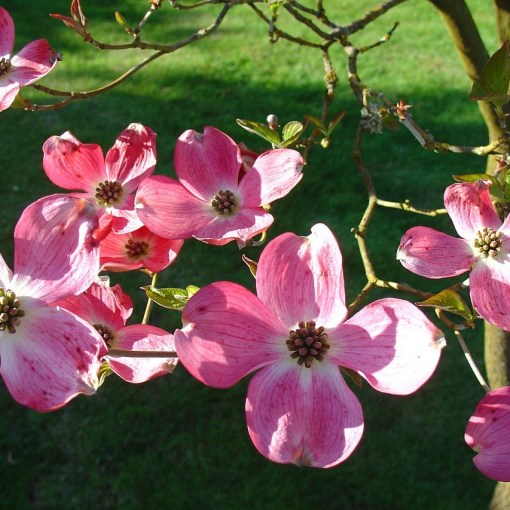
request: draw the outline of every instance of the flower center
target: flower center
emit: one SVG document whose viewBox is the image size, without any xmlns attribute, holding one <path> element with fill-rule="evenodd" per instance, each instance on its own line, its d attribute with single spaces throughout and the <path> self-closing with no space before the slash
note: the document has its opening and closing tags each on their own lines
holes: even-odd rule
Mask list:
<svg viewBox="0 0 510 510">
<path fill-rule="evenodd" d="M 212 201 L 212 206 L 214 210 L 223 215 L 230 215 L 234 213 L 236 209 L 237 205 L 237 201 L 234 193 L 227 189 L 226 191 L 221 190 L 214 197 Z"/>
<path fill-rule="evenodd" d="M 297 359 L 297 364 L 310 368 L 314 359 L 318 361 L 322 361 L 330 346 L 328 342 L 328 336 L 325 332 L 325 327 L 316 328 L 316 325 L 314 321 L 305 322 L 301 321 L 298 328 L 289 332 L 289 339 L 285 341 L 288 349 L 291 353 L 291 358 Z"/>
<path fill-rule="evenodd" d="M 0 61 L 0 75 L 7 73 L 11 67 L 11 63 L 9 59 L 5 58 L 1 58 Z"/>
<path fill-rule="evenodd" d="M 25 312 L 20 307 L 21 303 L 12 290 L 6 289 L 0 287 L 0 331 L 7 331 L 10 333 L 16 333 L 16 328 L 20 323 L 20 318 L 24 316 Z"/>
<path fill-rule="evenodd" d="M 129 239 L 125 246 L 126 251 L 129 258 L 137 259 L 147 255 L 149 246 L 148 242 L 140 241 L 136 241 Z"/>
<path fill-rule="evenodd" d="M 102 324 L 93 324 L 93 327 L 97 330 L 108 347 L 109 348 L 113 347 L 112 346 L 112 342 L 114 338 L 114 334 L 110 328 Z"/>
<path fill-rule="evenodd" d="M 500 231 L 495 231 L 489 227 L 485 227 L 477 232 L 477 236 L 474 241 L 474 247 L 478 249 L 481 255 L 485 257 L 496 257 L 501 250 L 502 244 L 502 235 Z"/>
<path fill-rule="evenodd" d="M 122 197 L 123 189 L 122 185 L 116 181 L 105 181 L 100 183 L 96 189 L 95 198 L 98 204 L 102 205 L 107 206 L 111 205 L 119 201 Z"/>
</svg>

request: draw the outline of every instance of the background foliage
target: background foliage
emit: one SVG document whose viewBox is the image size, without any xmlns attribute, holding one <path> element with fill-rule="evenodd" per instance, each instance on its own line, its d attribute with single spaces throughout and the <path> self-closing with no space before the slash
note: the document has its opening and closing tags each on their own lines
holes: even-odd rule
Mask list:
<svg viewBox="0 0 510 510">
<path fill-rule="evenodd" d="M 452 336 L 437 372 L 426 388 L 409 398 L 379 394 L 368 386 L 354 389 L 365 409 L 365 436 L 352 457 L 344 465 L 324 471 L 271 464 L 256 452 L 246 432 L 244 418 L 245 381 L 230 390 L 213 390 L 200 385 L 180 366 L 174 375 L 132 387 L 111 376 L 95 397 L 80 397 L 61 410 L 44 416 L 14 404 L 4 387 L 0 387 L 1 422 L 0 451 L 1 500 L 5 508 L 26 509 L 110 508 L 241 509 L 304 509 L 316 504 L 325 509 L 478 509 L 488 502 L 494 484 L 480 475 L 471 462 L 472 453 L 463 441 L 464 427 L 483 391 L 475 382 Z M 50 113 L 4 112 L 0 119 L 1 204 L 0 248 L 9 264 L 12 260 L 12 232 L 21 210 L 38 197 L 59 191 L 43 176 L 41 144 L 50 136 L 70 130 L 83 142 L 99 143 L 106 151 L 130 122 L 141 122 L 158 132 L 158 173 L 173 175 L 172 156 L 176 137 L 186 129 L 213 125 L 259 151 L 268 147 L 236 125 L 236 117 L 263 121 L 269 112 L 278 115 L 282 124 L 308 113 L 320 115 L 323 71 L 320 55 L 311 49 L 294 47 L 284 41 L 269 44 L 265 27 L 248 8 L 238 6 L 215 35 L 154 63 L 111 93 Z M 475 103 L 468 101 L 470 87 L 436 11 L 424 0 L 410 0 L 384 16 L 354 40 L 369 45 L 388 31 L 397 19 L 401 23 L 390 42 L 361 57 L 360 66 L 364 83 L 414 105 L 412 115 L 438 139 L 464 145 L 484 145 L 486 134 Z M 363 285 L 362 268 L 350 229 L 356 225 L 365 207 L 365 194 L 350 155 L 360 112 L 346 84 L 338 87 L 333 110 L 347 112 L 328 150 L 314 149 L 300 186 L 272 208 L 277 221 L 269 232 L 270 238 L 288 230 L 307 236 L 313 223 L 324 222 L 337 234 L 343 251 L 349 298 L 353 298 Z M 425 152 L 403 128 L 371 137 L 363 154 L 382 198 L 400 201 L 409 197 L 417 207 L 442 207 L 442 193 L 454 174 L 483 172 L 483 158 Z M 89 47 L 59 22 L 48 17 L 48 12 L 68 13 L 69 0 L 30 3 L 5 0 L 2 5 L 12 14 L 16 25 L 16 50 L 32 39 L 45 37 L 65 58 L 42 83 L 76 91 L 101 85 L 139 60 L 140 52 L 125 54 L 105 52 Z M 161 286 L 203 285 L 221 279 L 236 280 L 254 289 L 254 282 L 233 244 L 220 248 L 187 241 L 176 263 L 160 279 Z M 378 212 L 370 228 L 369 246 L 380 275 L 411 282 L 424 289 L 431 284 L 405 273 L 394 257 L 402 232 L 416 223 L 452 231 L 447 218 L 433 219 L 387 210 Z M 99 39 L 128 42 L 129 36 L 113 21 L 117 9 L 134 25 L 148 8 L 142 0 L 82 0 L 92 33 Z M 177 40 L 212 22 L 216 8 L 176 13 L 166 3 L 145 28 L 152 41 Z M 496 35 L 491 32 L 492 14 L 479 0 L 469 2 L 490 52 L 497 48 Z M 368 0 L 325 2 L 343 23 L 353 19 L 374 4 Z M 149 282 L 135 272 L 127 277 L 112 276 L 112 282 L 121 281 L 129 292 L 140 295 L 136 314 L 139 321 L 144 307 L 138 287 Z M 179 314 L 155 310 L 154 323 L 171 331 L 180 325 Z M 481 356 L 481 330 L 466 336 L 476 355 Z M 339 77 L 345 81 L 344 57 L 340 49 L 334 54 Z M 261 249 L 251 248 L 245 253 L 256 260 Z"/>
</svg>

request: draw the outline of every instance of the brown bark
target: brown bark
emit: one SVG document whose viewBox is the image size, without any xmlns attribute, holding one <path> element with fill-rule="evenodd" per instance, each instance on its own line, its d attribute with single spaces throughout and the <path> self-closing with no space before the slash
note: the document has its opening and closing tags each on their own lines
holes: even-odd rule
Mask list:
<svg viewBox="0 0 510 510">
<path fill-rule="evenodd" d="M 496 0 L 494 1 L 496 12 L 496 20 L 499 39 L 501 44 L 510 39 L 510 0 Z"/>
<path fill-rule="evenodd" d="M 478 79 L 483 66 L 489 57 L 470 12 L 464 0 L 429 0 L 439 11 L 454 43 L 468 76 L 472 80 Z M 510 334 L 490 324 L 485 323 L 484 349 L 486 370 L 489 383 L 492 388 L 510 385 Z M 497 29 L 499 38 L 502 42 L 508 39 L 510 32 L 510 0 L 495 0 Z M 479 108 L 487 127 L 490 141 L 504 134 L 493 106 L 486 102 L 478 102 Z M 510 483 L 498 482 L 489 506 L 489 510 L 510 510 Z M 489 158 L 487 168 L 490 173 L 494 167 L 494 158 Z"/>
</svg>

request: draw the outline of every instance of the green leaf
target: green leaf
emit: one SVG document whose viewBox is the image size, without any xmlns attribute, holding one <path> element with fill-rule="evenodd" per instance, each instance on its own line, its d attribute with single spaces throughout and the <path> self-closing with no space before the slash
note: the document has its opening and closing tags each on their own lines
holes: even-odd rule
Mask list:
<svg viewBox="0 0 510 510">
<path fill-rule="evenodd" d="M 280 138 L 277 132 L 268 127 L 267 125 L 254 121 L 239 119 L 237 119 L 237 123 L 242 127 L 248 131 L 258 135 L 266 140 L 272 144 L 276 146 L 280 146 Z"/>
<path fill-rule="evenodd" d="M 186 289 L 174 288 L 157 288 L 149 286 L 142 287 L 148 297 L 161 306 L 165 308 L 182 311 L 184 307 L 192 296 L 199 290 L 199 288 L 190 284 Z"/>
<path fill-rule="evenodd" d="M 327 134 L 327 129 L 319 118 L 313 115 L 309 114 L 305 114 L 304 117 L 307 120 L 311 123 L 323 133 L 323 134 Z"/>
<path fill-rule="evenodd" d="M 283 147 L 287 147 L 291 145 L 297 141 L 301 135 L 305 128 L 304 124 L 298 121 L 291 121 L 284 126 L 282 130 L 283 141 L 280 146 Z"/>
<path fill-rule="evenodd" d="M 131 28 L 122 14 L 118 11 L 116 11 L 115 14 L 115 18 L 118 24 L 122 26 L 126 31 L 130 32 L 131 30 Z"/>
<path fill-rule="evenodd" d="M 337 113 L 330 122 L 328 126 L 327 133 L 330 134 L 337 125 L 338 125 L 345 115 L 345 112 L 341 112 Z"/>
<path fill-rule="evenodd" d="M 510 82 L 510 50 L 509 43 L 507 40 L 490 58 L 483 68 L 479 80 L 474 81 L 469 98 L 475 100 L 481 100 L 494 103 L 499 108 L 509 100 L 508 94 Z"/>
<path fill-rule="evenodd" d="M 423 306 L 434 307 L 458 315 L 462 317 L 471 323 L 475 320 L 476 316 L 469 307 L 461 296 L 456 292 L 449 289 L 445 289 L 424 301 L 416 303 L 419 306 Z"/>
<path fill-rule="evenodd" d="M 504 198 L 504 192 L 502 187 L 500 183 L 494 176 L 487 174 L 468 174 L 466 175 L 453 175 L 454 179 L 459 182 L 475 182 L 478 180 L 489 180 L 492 184 L 491 193 L 495 196 L 499 198 Z"/>
</svg>

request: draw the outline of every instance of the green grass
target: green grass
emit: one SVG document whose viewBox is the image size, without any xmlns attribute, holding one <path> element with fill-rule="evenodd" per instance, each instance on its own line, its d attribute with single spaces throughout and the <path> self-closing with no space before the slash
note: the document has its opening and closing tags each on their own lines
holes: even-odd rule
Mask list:
<svg viewBox="0 0 510 510">
<path fill-rule="evenodd" d="M 451 337 L 436 374 L 420 393 L 405 398 L 380 394 L 366 385 L 355 389 L 365 412 L 365 437 L 351 458 L 339 467 L 324 471 L 271 464 L 256 452 L 246 432 L 244 418 L 245 381 L 226 391 L 209 389 L 192 379 L 181 366 L 174 375 L 139 386 L 126 385 L 112 376 L 93 398 L 79 397 L 58 412 L 41 415 L 17 405 L 3 388 L 0 394 L 1 407 L 0 462 L 2 508 L 54 510 L 76 508 L 119 509 L 302 509 L 309 508 L 357 510 L 412 509 L 478 509 L 486 506 L 494 484 L 480 475 L 471 463 L 472 453 L 463 441 L 464 425 L 482 394 Z M 110 93 L 51 113 L 3 112 L 0 117 L 2 181 L 1 189 L 0 250 L 10 264 L 12 257 L 12 233 L 16 219 L 27 204 L 41 196 L 58 191 L 43 175 L 41 146 L 48 137 L 69 130 L 83 141 L 100 143 L 106 151 L 129 122 L 142 122 L 158 132 L 158 173 L 173 174 L 172 159 L 175 138 L 186 129 L 212 124 L 259 151 L 266 147 L 235 124 L 236 117 L 263 121 L 269 112 L 277 114 L 282 123 L 301 118 L 304 113 L 320 114 L 323 72 L 320 54 L 304 47 L 296 49 L 284 41 L 269 44 L 265 28 L 247 7 L 237 7 L 214 36 L 159 60 Z M 413 0 L 400 6 L 353 39 L 361 45 L 376 42 L 397 20 L 401 22 L 391 41 L 359 59 L 363 81 L 397 101 L 400 97 L 413 104 L 413 116 L 438 139 L 461 144 L 484 144 L 486 134 L 475 104 L 466 99 L 470 88 L 439 17 L 427 1 Z M 333 51 L 340 81 L 332 110 L 347 112 L 328 150 L 313 150 L 301 185 L 273 208 L 276 219 L 269 236 L 290 230 L 306 236 L 315 222 L 325 222 L 337 233 L 344 255 L 348 297 L 353 298 L 365 281 L 351 228 L 358 223 L 367 201 L 350 153 L 360 112 L 345 82 L 345 58 L 340 50 Z M 364 146 L 364 161 L 371 171 L 380 196 L 391 201 L 409 198 L 419 207 L 441 207 L 443 191 L 455 173 L 483 172 L 484 160 L 473 157 L 437 154 L 422 150 L 408 132 L 401 129 L 369 138 Z M 29 13 L 24 3 L 11 0 L 2 4 L 15 17 L 18 49 L 30 40 L 45 36 L 65 58 L 43 84 L 78 90 L 98 86 L 136 62 L 141 52 L 126 55 L 98 51 L 84 44 L 61 24 L 47 16 L 48 12 L 68 13 L 68 0 L 31 3 Z M 161 278 L 162 285 L 181 286 L 230 279 L 255 287 L 236 246 L 214 247 L 188 241 L 175 264 Z M 378 211 L 370 227 L 369 245 L 379 275 L 427 288 L 430 283 L 406 273 L 395 260 L 395 250 L 404 231 L 416 222 L 451 230 L 448 218 L 434 219 L 411 216 L 392 210 Z M 146 2 L 89 0 L 82 2 L 93 33 L 112 42 L 129 40 L 113 19 L 113 11 L 120 10 L 132 23 L 144 13 Z M 173 41 L 211 23 L 217 9 L 175 13 L 166 4 L 148 23 L 151 41 Z M 490 11 L 480 1 L 470 1 L 490 52 L 497 48 Z M 369 0 L 342 0 L 337 9 L 343 23 L 366 11 Z M 179 314 L 155 310 L 154 323 L 171 330 L 180 326 Z M 134 294 L 145 281 L 141 275 L 112 276 Z M 481 336 L 479 328 L 466 338 L 481 363 Z M 245 254 L 256 259 L 261 249 L 248 249 Z M 144 306 L 138 298 L 136 315 L 139 319 Z"/>
</svg>

